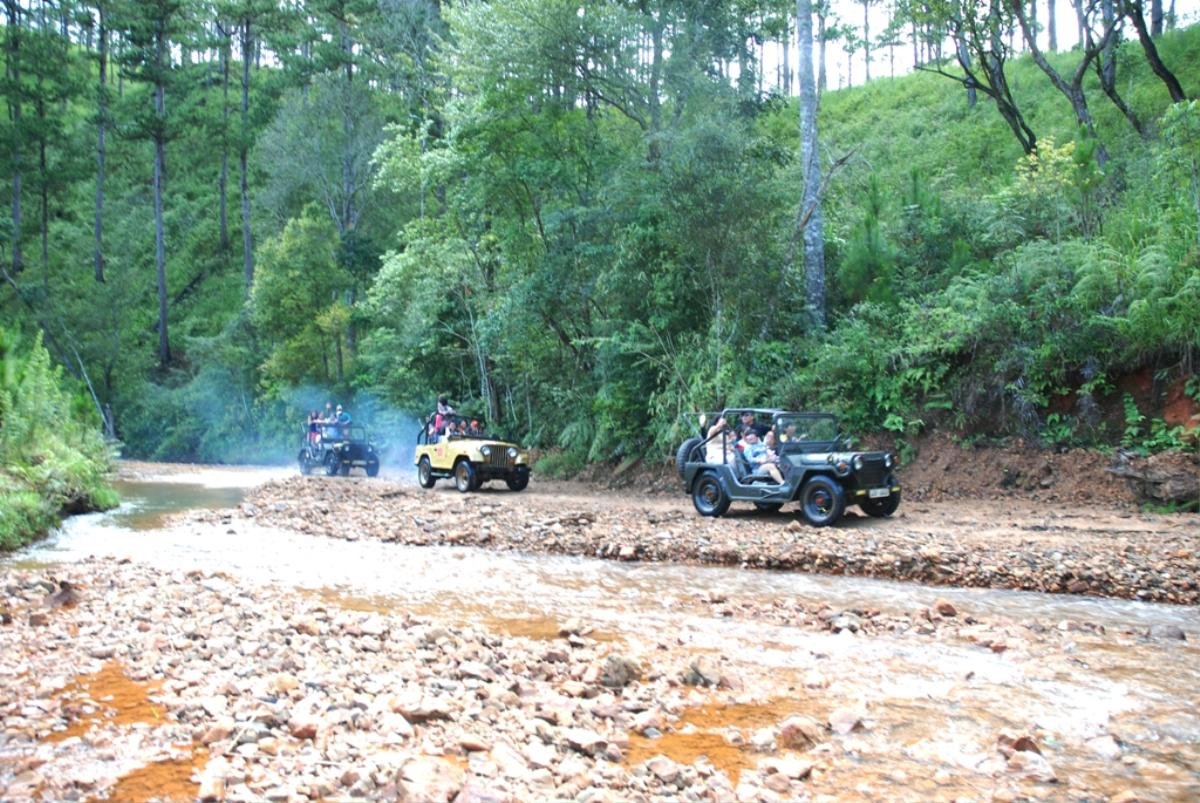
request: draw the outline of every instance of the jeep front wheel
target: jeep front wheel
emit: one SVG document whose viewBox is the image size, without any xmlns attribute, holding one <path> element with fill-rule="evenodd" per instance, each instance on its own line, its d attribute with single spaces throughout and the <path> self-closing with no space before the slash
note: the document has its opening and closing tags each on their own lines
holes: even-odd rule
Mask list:
<svg viewBox="0 0 1200 803">
<path fill-rule="evenodd" d="M 374 477 L 378 475 L 380 467 L 379 459 L 375 458 L 369 458 L 365 467 L 365 471 L 368 477 Z"/>
<path fill-rule="evenodd" d="M 841 518 L 845 508 L 845 495 L 841 485 L 826 475 L 817 475 L 808 480 L 801 490 L 800 498 L 801 514 L 808 523 L 816 527 L 823 527 L 833 524 Z"/>
<path fill-rule="evenodd" d="M 879 499 L 867 499 L 860 502 L 861 509 L 869 515 L 873 517 L 890 517 L 896 510 L 900 502 L 900 492 L 897 491 L 890 494 L 888 497 Z"/>
<path fill-rule="evenodd" d="M 479 485 L 476 472 L 469 460 L 463 459 L 456 464 L 454 472 L 455 486 L 459 492 L 464 493 L 478 489 Z"/>
<path fill-rule="evenodd" d="M 711 472 L 705 472 L 697 479 L 693 489 L 692 497 L 695 508 L 703 516 L 718 517 L 724 514 L 729 508 L 730 500 L 723 487 L 715 474 Z"/>
<path fill-rule="evenodd" d="M 530 474 L 527 466 L 518 466 L 506 480 L 507 487 L 511 490 L 519 492 L 525 489 L 528 485 Z"/>
<path fill-rule="evenodd" d="M 307 450 L 301 449 L 298 455 L 299 468 L 302 475 L 308 475 L 311 471 L 312 467 L 308 459 Z"/>
<path fill-rule="evenodd" d="M 331 452 L 326 455 L 324 462 L 325 471 L 327 476 L 335 476 L 338 472 L 340 468 L 340 460 L 335 452 Z"/>
<path fill-rule="evenodd" d="M 427 456 L 423 456 L 419 461 L 417 471 L 419 484 L 422 488 L 429 489 L 433 487 L 436 481 L 432 474 L 432 469 L 430 461 Z"/>
</svg>

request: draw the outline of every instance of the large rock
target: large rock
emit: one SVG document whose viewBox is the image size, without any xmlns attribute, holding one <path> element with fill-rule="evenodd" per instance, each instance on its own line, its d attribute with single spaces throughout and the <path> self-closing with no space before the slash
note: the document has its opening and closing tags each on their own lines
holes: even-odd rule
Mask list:
<svg viewBox="0 0 1200 803">
<path fill-rule="evenodd" d="M 402 766 L 397 776 L 399 799 L 405 801 L 424 801 L 446 803 L 453 800 L 464 786 L 465 774 L 461 768 L 446 759 L 434 756 L 419 756 L 408 761 Z"/>
<path fill-rule="evenodd" d="M 568 728 L 563 730 L 563 737 L 568 746 L 577 751 L 589 755 L 594 755 L 603 750 L 607 743 L 603 736 L 593 730 L 582 728 Z"/>
<path fill-rule="evenodd" d="M 599 677 L 601 685 L 611 688 L 622 688 L 632 682 L 640 679 L 642 675 L 641 667 L 637 662 L 620 655 L 610 655 L 605 662 Z"/>
<path fill-rule="evenodd" d="M 821 742 L 825 736 L 825 729 L 823 725 L 810 717 L 799 715 L 793 715 L 788 717 L 781 723 L 778 736 L 780 746 L 786 749 L 806 750 Z"/>
</svg>

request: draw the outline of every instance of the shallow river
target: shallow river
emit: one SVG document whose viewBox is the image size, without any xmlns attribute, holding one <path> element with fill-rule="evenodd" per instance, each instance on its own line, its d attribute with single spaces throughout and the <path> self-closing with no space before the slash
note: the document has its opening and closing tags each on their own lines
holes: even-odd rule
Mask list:
<svg viewBox="0 0 1200 803">
<path fill-rule="evenodd" d="M 1200 799 L 1200 611 L 1194 608 L 1032 593 L 940 588 L 853 578 L 502 553 L 455 547 L 413 547 L 369 541 L 348 542 L 243 525 L 188 524 L 164 526 L 165 517 L 187 508 L 236 506 L 245 488 L 280 473 L 267 471 L 211 470 L 119 484 L 125 502 L 117 511 L 71 518 L 53 537 L 3 562 L 27 566 L 79 561 L 89 555 L 127 557 L 167 569 L 222 571 L 243 581 L 295 588 L 345 606 L 397 610 L 536 637 L 552 636 L 559 621 L 576 616 L 596 628 L 596 635 L 651 654 L 658 643 L 718 654 L 751 672 L 772 674 L 778 682 L 775 706 L 779 713 L 802 712 L 823 715 L 842 705 L 865 710 L 868 728 L 843 740 L 841 762 L 847 796 L 923 798 L 986 794 L 995 784 L 979 766 L 994 750 L 998 732 L 1038 733 L 1061 783 L 1045 788 L 1051 797 L 1108 796 L 1132 789 L 1153 799 Z M 966 617 L 1036 622 L 1053 630 L 1073 621 L 1104 625 L 1106 635 L 1069 631 L 997 654 L 962 640 L 933 641 L 911 637 L 838 635 L 711 615 L 695 598 L 709 589 L 739 600 L 773 600 L 783 597 L 843 609 L 872 609 L 905 613 L 946 597 Z M 1145 637 L 1149 626 L 1177 626 L 1187 633 L 1188 641 Z M 698 728 L 729 725 L 716 719 Z"/>
</svg>

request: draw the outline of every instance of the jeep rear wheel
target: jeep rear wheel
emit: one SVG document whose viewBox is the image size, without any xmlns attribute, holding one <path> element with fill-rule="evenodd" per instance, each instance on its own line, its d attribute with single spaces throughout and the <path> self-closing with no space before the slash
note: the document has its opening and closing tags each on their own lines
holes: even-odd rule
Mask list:
<svg viewBox="0 0 1200 803">
<path fill-rule="evenodd" d="M 896 510 L 900 502 L 900 491 L 895 491 L 885 498 L 877 499 L 866 499 L 860 502 L 860 508 L 869 515 L 873 517 L 890 517 Z"/>
<path fill-rule="evenodd" d="M 455 485 L 458 491 L 462 493 L 476 490 L 480 484 L 475 470 L 469 460 L 463 459 L 456 464 L 454 472 Z"/>
<path fill-rule="evenodd" d="M 506 484 L 510 490 L 519 492 L 525 489 L 528 485 L 530 474 L 527 466 L 517 466 L 512 473 L 506 480 Z"/>
<path fill-rule="evenodd" d="M 340 468 L 340 460 L 335 452 L 331 452 L 326 455 L 324 462 L 325 471 L 327 476 L 335 476 L 338 472 Z"/>
<path fill-rule="evenodd" d="M 800 494 L 801 514 L 808 523 L 816 527 L 828 526 L 839 520 L 845 510 L 845 495 L 841 485 L 828 476 L 818 475 L 808 480 L 803 487 Z"/>
<path fill-rule="evenodd" d="M 702 442 L 702 438 L 695 437 L 687 439 L 683 442 L 677 451 L 676 459 L 678 475 L 683 479 L 686 465 L 690 461 L 692 451 Z"/>
<path fill-rule="evenodd" d="M 378 475 L 380 467 L 379 459 L 373 457 L 368 459 L 365 467 L 365 471 L 368 477 L 374 477 Z"/>
<path fill-rule="evenodd" d="M 703 516 L 718 517 L 724 514 L 729 508 L 730 500 L 723 487 L 715 474 L 710 471 L 702 474 L 695 482 L 692 495 L 694 505 L 697 511 Z"/>
<path fill-rule="evenodd" d="M 433 487 L 436 481 L 432 474 L 432 468 L 428 456 L 422 456 L 418 464 L 417 471 L 419 484 L 422 488 L 429 489 Z"/>
</svg>

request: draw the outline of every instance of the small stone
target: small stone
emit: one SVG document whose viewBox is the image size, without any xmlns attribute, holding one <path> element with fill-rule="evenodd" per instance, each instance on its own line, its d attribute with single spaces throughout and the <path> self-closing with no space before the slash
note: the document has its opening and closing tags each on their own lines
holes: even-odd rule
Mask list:
<svg viewBox="0 0 1200 803">
<path fill-rule="evenodd" d="M 620 655 L 609 655 L 600 673 L 599 680 L 602 686 L 613 688 L 623 688 L 632 682 L 640 679 L 642 675 L 641 667 L 637 662 Z"/>
<path fill-rule="evenodd" d="M 957 616 L 957 609 L 948 599 L 938 597 L 933 604 L 934 611 L 943 617 L 953 617 Z"/>
<path fill-rule="evenodd" d="M 861 712 L 847 708 L 840 708 L 833 711 L 829 716 L 829 725 L 833 732 L 842 735 L 846 735 L 857 729 L 862 728 L 862 717 Z"/>
<path fill-rule="evenodd" d="M 45 612 L 38 611 L 36 612 L 30 612 L 28 619 L 28 625 L 37 627 L 46 626 L 49 624 L 49 615 Z"/>
<path fill-rule="evenodd" d="M 568 745 L 573 749 L 588 755 L 593 755 L 602 750 L 607 741 L 599 734 L 594 731 L 583 728 L 568 728 L 563 731 L 563 737 Z"/>
<path fill-rule="evenodd" d="M 680 772 L 680 768 L 675 762 L 663 755 L 656 755 L 647 762 L 647 767 L 662 783 L 673 783 L 679 778 Z"/>
<path fill-rule="evenodd" d="M 825 735 L 825 728 L 818 722 L 812 718 L 800 715 L 793 715 L 786 718 L 780 726 L 779 735 L 780 746 L 787 749 L 806 750 L 822 741 Z"/>
</svg>

